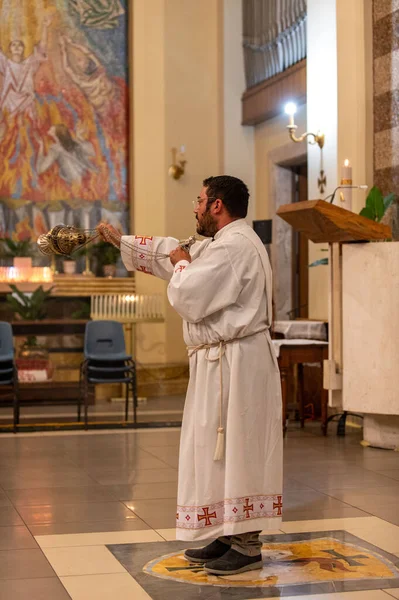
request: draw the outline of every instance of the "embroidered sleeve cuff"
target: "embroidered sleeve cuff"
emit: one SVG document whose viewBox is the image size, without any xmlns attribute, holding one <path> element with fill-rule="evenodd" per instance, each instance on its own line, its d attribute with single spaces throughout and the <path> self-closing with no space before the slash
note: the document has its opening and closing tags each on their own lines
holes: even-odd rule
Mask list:
<svg viewBox="0 0 399 600">
<path fill-rule="evenodd" d="M 152 256 L 153 244 L 153 236 L 139 236 L 122 236 L 120 246 L 122 259 L 125 266 L 128 271 L 139 271 L 149 274 L 153 274 L 152 264 L 153 260 Z"/>
<path fill-rule="evenodd" d="M 182 260 L 177 263 L 176 264 L 174 268 L 174 273 L 180 273 L 190 264 L 189 261 L 185 260 Z"/>
</svg>

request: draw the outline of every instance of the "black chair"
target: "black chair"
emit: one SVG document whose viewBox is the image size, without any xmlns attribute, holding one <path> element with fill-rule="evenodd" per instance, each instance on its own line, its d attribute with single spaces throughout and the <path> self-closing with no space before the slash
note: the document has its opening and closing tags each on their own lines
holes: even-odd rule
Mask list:
<svg viewBox="0 0 399 600">
<path fill-rule="evenodd" d="M 14 359 L 13 333 L 11 325 L 6 322 L 0 322 L 0 386 L 10 387 L 12 388 L 13 404 L 13 420 L 14 432 L 16 431 L 19 421 L 20 403 L 18 381 L 18 374 Z"/>
<path fill-rule="evenodd" d="M 137 411 L 137 398 L 136 367 L 131 355 L 126 354 L 124 334 L 122 323 L 114 321 L 97 320 L 88 322 L 85 329 L 84 352 L 84 360 L 81 365 L 80 378 L 80 391 L 78 405 L 78 422 L 81 417 L 81 403 L 84 402 L 84 412 L 85 428 L 88 429 L 88 412 L 89 384 L 112 383 L 126 383 L 125 407 L 125 420 L 128 421 L 129 403 L 129 390 L 131 390 L 133 398 L 133 422 L 136 423 Z"/>
</svg>

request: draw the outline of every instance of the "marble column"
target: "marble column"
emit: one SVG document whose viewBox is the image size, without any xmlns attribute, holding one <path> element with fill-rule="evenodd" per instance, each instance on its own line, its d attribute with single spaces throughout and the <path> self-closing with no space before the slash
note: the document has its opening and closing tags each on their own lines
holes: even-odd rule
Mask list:
<svg viewBox="0 0 399 600">
<path fill-rule="evenodd" d="M 374 102 L 374 185 L 378 186 L 385 195 L 391 192 L 398 194 L 399 190 L 399 41 L 398 33 L 399 21 L 399 0 L 373 0 L 373 64 L 374 78 L 373 82 Z M 397 403 L 396 410 L 387 410 L 381 407 L 381 399 L 376 397 L 376 404 L 381 410 L 374 408 L 373 412 L 382 413 L 373 415 L 368 413 L 364 414 L 364 439 L 365 443 L 380 447 L 395 449 L 399 447 L 399 404 Z M 393 240 L 399 240 L 399 204 L 397 199 L 384 217 L 384 221 L 392 226 Z M 396 342 L 391 347 L 393 351 L 397 349 Z M 392 279 L 389 285 L 395 285 Z"/>
<path fill-rule="evenodd" d="M 399 0 L 373 0 L 373 40 L 374 86 L 374 184 L 380 188 L 385 195 L 391 192 L 399 193 L 399 39 L 398 35 L 399 21 Z M 386 216 L 393 229 L 393 236 L 395 240 L 399 240 L 399 205 L 397 200 Z"/>
</svg>

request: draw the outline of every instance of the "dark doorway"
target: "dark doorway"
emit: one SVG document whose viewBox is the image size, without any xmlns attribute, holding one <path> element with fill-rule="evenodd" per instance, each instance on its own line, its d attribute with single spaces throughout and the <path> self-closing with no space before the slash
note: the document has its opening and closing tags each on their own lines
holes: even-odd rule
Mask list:
<svg viewBox="0 0 399 600">
<path fill-rule="evenodd" d="M 292 306 L 293 308 L 291 318 L 308 318 L 308 306 L 309 302 L 308 285 L 308 266 L 309 262 L 308 241 L 304 234 L 293 231 L 292 258 L 292 297 L 293 301 Z M 308 174 L 307 164 L 303 164 L 292 168 L 295 178 L 295 185 L 294 202 L 299 202 L 308 200 L 308 187 L 307 172 Z"/>
</svg>

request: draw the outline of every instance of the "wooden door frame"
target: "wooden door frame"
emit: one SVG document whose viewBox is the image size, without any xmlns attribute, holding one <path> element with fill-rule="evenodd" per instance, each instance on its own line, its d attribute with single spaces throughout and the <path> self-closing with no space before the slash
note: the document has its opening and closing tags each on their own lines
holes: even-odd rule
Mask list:
<svg viewBox="0 0 399 600">
<path fill-rule="evenodd" d="M 288 320 L 287 312 L 292 308 L 292 300 L 291 269 L 287 275 L 290 283 L 288 292 L 279 285 L 279 272 L 287 268 L 287 260 L 291 263 L 292 249 L 292 228 L 275 214 L 280 205 L 292 201 L 282 194 L 279 185 L 279 178 L 284 170 L 287 175 L 287 183 L 290 176 L 292 180 L 292 185 L 294 185 L 293 167 L 307 162 L 306 148 L 304 149 L 303 144 L 297 144 L 289 142 L 275 149 L 268 153 L 266 167 L 270 172 L 269 185 L 269 204 L 271 213 L 269 218 L 272 218 L 272 246 L 271 251 L 274 280 L 273 292 L 275 308 L 275 319 Z"/>
</svg>

